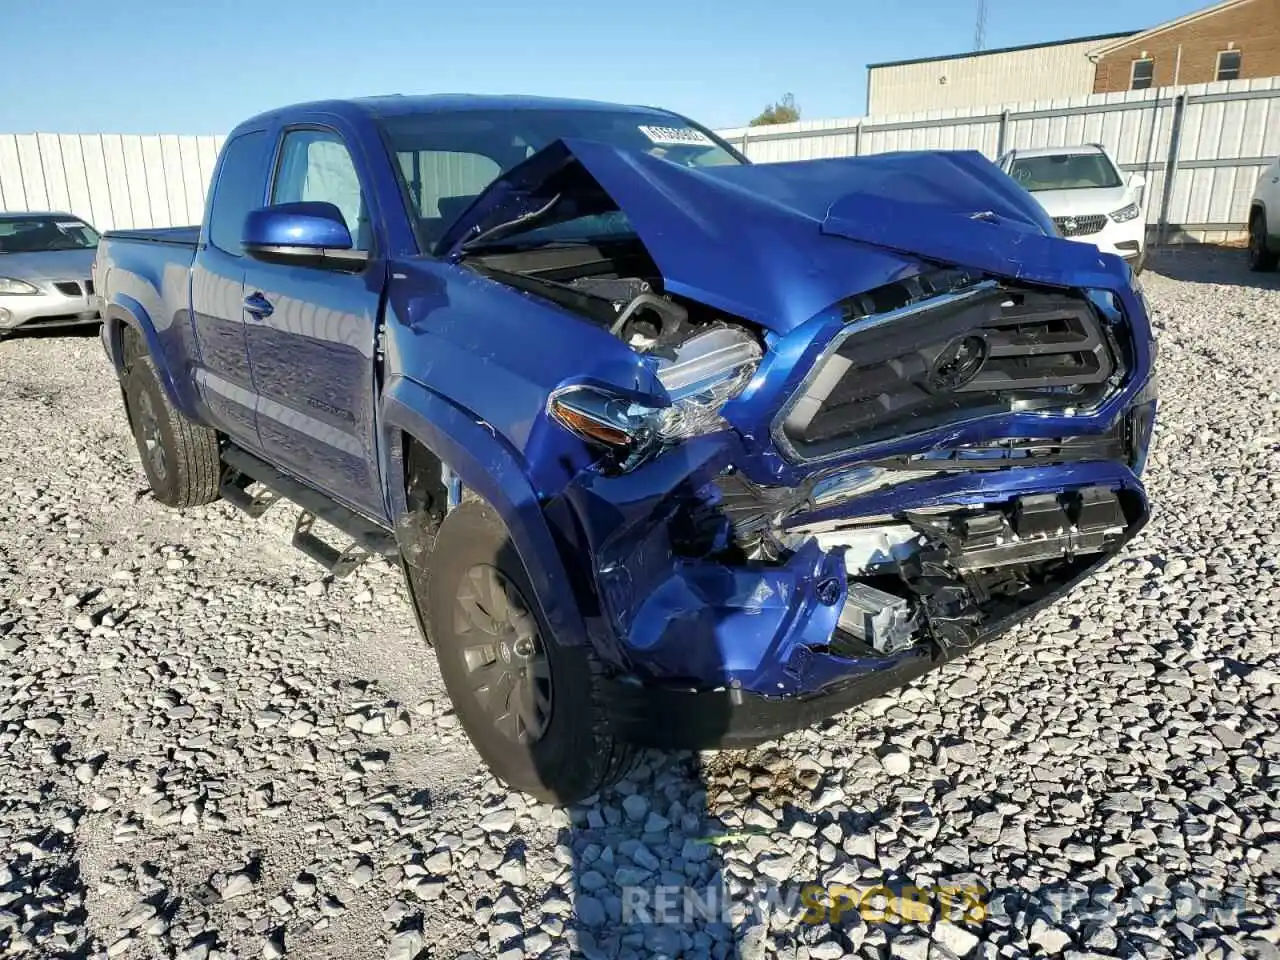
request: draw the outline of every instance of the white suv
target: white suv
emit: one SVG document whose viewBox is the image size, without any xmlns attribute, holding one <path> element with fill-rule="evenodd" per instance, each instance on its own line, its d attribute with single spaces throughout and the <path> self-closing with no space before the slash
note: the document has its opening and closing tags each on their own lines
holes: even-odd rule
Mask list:
<svg viewBox="0 0 1280 960">
<path fill-rule="evenodd" d="M 1101 251 L 1122 256 L 1137 273 L 1141 270 L 1144 258 L 1146 229 L 1140 193 L 1146 179 L 1135 173 L 1126 179 L 1102 145 L 1085 146 L 1010 150 L 997 161 L 1001 169 L 1032 194 L 1054 221 L 1062 237 L 1096 245 Z"/>
<path fill-rule="evenodd" d="M 1274 270 L 1280 262 L 1280 157 L 1261 176 L 1256 186 L 1251 202 L 1249 222 L 1249 261 L 1251 269 L 1257 271 Z"/>
</svg>

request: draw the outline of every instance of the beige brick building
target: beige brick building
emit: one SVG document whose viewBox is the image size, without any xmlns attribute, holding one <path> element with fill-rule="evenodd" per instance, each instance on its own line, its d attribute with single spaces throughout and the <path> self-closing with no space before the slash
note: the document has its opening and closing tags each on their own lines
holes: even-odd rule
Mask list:
<svg viewBox="0 0 1280 960">
<path fill-rule="evenodd" d="M 1119 38 L 1090 52 L 1089 57 L 1096 63 L 1093 92 L 1100 93 L 1233 79 L 1280 76 L 1280 0 L 1228 0 L 1128 37 Z"/>
</svg>

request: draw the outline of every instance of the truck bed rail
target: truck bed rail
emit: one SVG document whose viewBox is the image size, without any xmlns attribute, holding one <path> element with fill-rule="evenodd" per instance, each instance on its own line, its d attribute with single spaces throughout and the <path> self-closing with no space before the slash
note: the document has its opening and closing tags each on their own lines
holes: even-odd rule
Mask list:
<svg viewBox="0 0 1280 960">
<path fill-rule="evenodd" d="M 106 240 L 125 240 L 133 242 L 143 242 L 174 245 L 195 248 L 198 243 L 201 227 L 198 225 L 163 228 L 157 228 L 142 230 L 109 230 L 103 235 Z"/>
</svg>

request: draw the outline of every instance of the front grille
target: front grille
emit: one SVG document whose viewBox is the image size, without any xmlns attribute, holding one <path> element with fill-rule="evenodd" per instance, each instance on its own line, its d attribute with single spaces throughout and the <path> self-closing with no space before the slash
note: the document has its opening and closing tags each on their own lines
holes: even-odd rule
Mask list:
<svg viewBox="0 0 1280 960">
<path fill-rule="evenodd" d="M 1104 398 L 1116 384 L 1117 360 L 1099 317 L 1085 298 L 1058 292 L 987 284 L 963 294 L 917 303 L 893 315 L 859 319 L 820 362 L 785 408 L 776 434 L 795 459 L 816 460 L 866 445 L 984 416 L 1022 410 L 1061 410 L 1091 406 Z"/>
<path fill-rule="evenodd" d="M 1053 217 L 1053 220 L 1061 236 L 1067 238 L 1085 236 L 1096 234 L 1104 228 L 1107 219 L 1105 215 L 1072 216 Z"/>
<path fill-rule="evenodd" d="M 53 284 L 57 290 L 65 295 L 73 297 L 78 297 L 82 295 L 81 287 L 79 283 L 72 281 L 57 281 Z"/>
<path fill-rule="evenodd" d="M 1106 433 L 1047 439 L 1005 438 L 985 443 L 930 450 L 926 452 L 874 461 L 867 464 L 890 470 L 904 470 L 914 474 L 932 468 L 944 473 L 967 471 L 1003 470 L 1013 467 L 1054 465 L 1081 461 L 1124 461 L 1130 455 L 1128 420 L 1120 419 Z"/>
</svg>

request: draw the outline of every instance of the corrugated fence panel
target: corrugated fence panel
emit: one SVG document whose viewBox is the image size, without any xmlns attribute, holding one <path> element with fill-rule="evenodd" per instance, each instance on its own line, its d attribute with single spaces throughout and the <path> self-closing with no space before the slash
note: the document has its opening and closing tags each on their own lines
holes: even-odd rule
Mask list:
<svg viewBox="0 0 1280 960">
<path fill-rule="evenodd" d="M 146 195 L 151 218 L 155 226 L 162 227 L 174 226 L 174 221 L 170 215 L 166 182 L 166 175 L 160 136 L 143 136 L 139 138 L 140 164 L 146 189 Z"/>
<path fill-rule="evenodd" d="M 178 137 L 174 135 L 165 135 L 160 138 L 160 145 L 164 176 L 163 182 L 169 217 L 171 225 L 185 225 L 193 222 L 187 213 L 187 202 L 185 186 L 185 174 Z"/>
<path fill-rule="evenodd" d="M 29 209 L 28 208 L 15 135 L 0 135 L 0 202 L 4 209 L 15 210 Z"/>
<path fill-rule="evenodd" d="M 212 136 L 85 134 L 0 134 L 0 210 L 59 210 L 71 212 L 93 223 L 100 230 L 193 224 L 201 220 L 205 195 L 223 138 Z"/>
<path fill-rule="evenodd" d="M 102 230 L 113 229 L 117 226 L 112 207 L 106 162 L 101 136 L 81 135 L 79 139 L 89 194 L 89 221 Z"/>
<path fill-rule="evenodd" d="M 43 173 L 48 208 L 64 211 L 70 206 L 59 140 L 56 135 L 37 134 L 36 139 L 41 168 Z"/>
<path fill-rule="evenodd" d="M 64 209 L 73 212 L 91 210 L 91 199 L 80 139 L 77 135 L 65 135 L 58 138 L 67 192 L 67 199 Z M 90 222 L 94 222 L 93 217 L 86 217 Z"/>
<path fill-rule="evenodd" d="M 203 214 L 203 198 L 207 179 L 202 175 L 200 163 L 198 138 L 194 137 L 176 137 L 182 175 L 185 206 L 184 224 L 194 224 L 200 222 Z"/>
<path fill-rule="evenodd" d="M 109 192 L 109 200 L 113 216 L 114 228 L 119 229 L 130 229 L 147 224 L 146 219 L 140 222 L 134 217 L 128 179 L 128 168 L 124 147 L 124 137 L 119 135 L 105 135 L 100 138 L 100 144 L 103 148 Z"/>
<path fill-rule="evenodd" d="M 120 139 L 124 162 L 125 183 L 127 188 L 130 217 L 135 227 L 155 226 L 159 227 L 168 226 L 167 219 L 153 212 L 150 200 L 146 162 L 143 152 L 142 138 L 134 135 L 122 135 Z"/>
<path fill-rule="evenodd" d="M 25 186 L 26 205 L 28 209 L 49 209 L 48 195 L 40 155 L 37 134 L 16 136 L 19 163 L 23 182 Z"/>
</svg>

